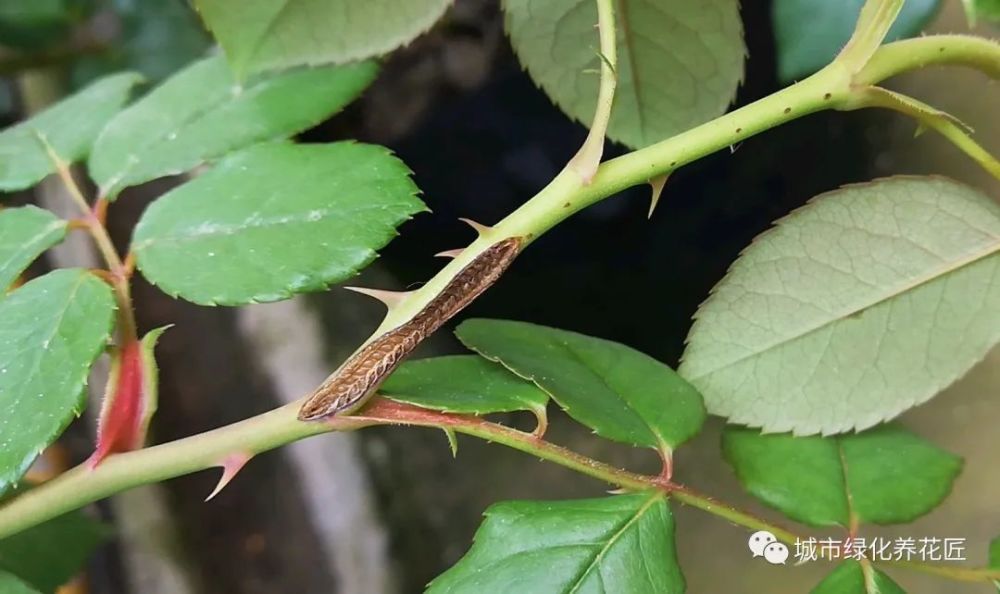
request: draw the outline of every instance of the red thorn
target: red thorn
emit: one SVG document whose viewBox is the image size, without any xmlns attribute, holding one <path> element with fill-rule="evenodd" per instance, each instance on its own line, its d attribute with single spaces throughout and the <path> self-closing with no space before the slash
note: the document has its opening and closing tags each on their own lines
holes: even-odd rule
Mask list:
<svg viewBox="0 0 1000 594">
<path fill-rule="evenodd" d="M 466 218 L 459 218 L 459 220 L 467 224 L 473 228 L 478 234 L 482 235 L 486 233 L 491 230 L 491 227 L 484 225 L 470 219 Z"/>
<path fill-rule="evenodd" d="M 405 292 L 385 290 L 365 288 L 361 287 L 345 286 L 345 289 L 372 297 L 382 302 L 390 309 L 394 307 L 407 296 L 411 292 Z"/>
<path fill-rule="evenodd" d="M 206 503 L 211 500 L 222 491 L 253 456 L 253 454 L 242 452 L 238 452 L 227 455 L 219 465 L 224 470 L 214 490 L 208 496 L 205 500 Z"/>
<path fill-rule="evenodd" d="M 464 250 L 464 248 L 455 248 L 457 249 L 448 250 L 437 253 L 434 257 L 439 257 L 454 258 L 460 255 Z"/>
</svg>

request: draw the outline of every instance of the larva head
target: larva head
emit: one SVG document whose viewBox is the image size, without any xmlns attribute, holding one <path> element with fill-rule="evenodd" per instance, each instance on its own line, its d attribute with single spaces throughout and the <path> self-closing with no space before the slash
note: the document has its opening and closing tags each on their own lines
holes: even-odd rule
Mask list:
<svg viewBox="0 0 1000 594">
<path fill-rule="evenodd" d="M 346 414 L 352 412 L 365 403 L 367 394 L 375 390 L 365 390 L 363 386 L 356 383 L 351 382 L 346 384 L 339 384 L 335 383 L 326 390 L 322 387 L 307 400 L 299 410 L 298 419 L 302 421 L 320 421 L 337 414 Z"/>
<path fill-rule="evenodd" d="M 519 253 L 523 245 L 523 238 L 518 236 L 513 236 L 500 241 L 487 248 L 479 257 L 484 257 L 493 263 L 497 273 L 497 276 L 504 271 Z"/>
</svg>

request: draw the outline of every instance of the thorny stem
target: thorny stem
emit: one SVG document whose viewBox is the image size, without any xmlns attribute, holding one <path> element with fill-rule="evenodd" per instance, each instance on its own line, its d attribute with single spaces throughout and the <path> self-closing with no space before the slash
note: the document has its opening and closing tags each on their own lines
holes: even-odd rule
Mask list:
<svg viewBox="0 0 1000 594">
<path fill-rule="evenodd" d="M 876 49 L 865 65 L 839 59 L 813 76 L 765 98 L 674 137 L 602 164 L 590 184 L 585 184 L 577 173 L 568 169 L 556 177 L 546 188 L 493 228 L 484 233 L 429 282 L 391 310 L 374 336 L 407 321 L 443 288 L 456 273 L 484 249 L 503 238 L 517 235 L 529 242 L 579 210 L 628 187 L 640 184 L 758 133 L 809 113 L 848 106 L 857 84 L 873 85 L 888 77 L 932 63 L 954 63 L 975 66 L 994 76 L 1000 69 L 1000 44 L 984 40 L 974 41 L 956 35 L 900 41 Z M 497 442 L 628 490 L 655 488 L 669 492 L 678 500 L 753 530 L 768 530 L 787 543 L 795 542 L 795 534 L 660 477 L 640 475 L 590 459 L 532 435 L 478 419 L 405 406 L 376 399 L 357 417 L 337 417 L 327 424 L 301 423 L 295 417 L 301 401 L 212 431 L 144 449 L 112 456 L 92 471 L 82 465 L 0 507 L 0 539 L 81 506 L 129 488 L 217 466 L 233 453 L 256 454 L 319 433 L 389 424 L 418 425 L 452 430 Z M 903 566 L 955 579 L 981 581 L 1000 578 L 1000 571 L 944 567 L 907 562 Z M 91 229 L 112 271 L 124 269 L 102 225 Z M 127 279 L 120 274 L 122 293 L 127 298 Z"/>
<path fill-rule="evenodd" d="M 376 397 L 360 414 L 348 417 L 335 417 L 327 423 L 300 423 L 296 418 L 298 406 L 294 403 L 238 423 L 170 443 L 112 456 L 94 470 L 79 466 L 15 499 L 0 512 L 0 539 L 75 508 L 79 497 L 95 500 L 130 487 L 171 478 L 222 464 L 227 457 L 236 452 L 251 456 L 305 437 L 331 431 L 357 430 L 366 427 L 384 425 L 416 426 L 443 429 L 476 437 L 523 452 L 628 491 L 661 490 L 680 502 L 754 531 L 765 529 L 790 546 L 802 538 L 795 533 L 658 475 L 643 475 L 598 461 L 528 433 L 472 416 L 440 412 Z M 962 568 L 912 562 L 897 562 L 892 565 L 963 581 L 986 581 L 1000 578 L 1000 570 Z"/>
</svg>

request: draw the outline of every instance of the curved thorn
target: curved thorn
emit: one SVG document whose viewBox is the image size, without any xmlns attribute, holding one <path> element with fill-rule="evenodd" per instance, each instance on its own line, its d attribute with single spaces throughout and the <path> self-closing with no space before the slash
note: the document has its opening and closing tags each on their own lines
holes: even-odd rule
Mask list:
<svg viewBox="0 0 1000 594">
<path fill-rule="evenodd" d="M 374 298 L 385 304 L 387 308 L 391 309 L 406 297 L 411 292 L 406 292 L 386 290 L 349 286 L 344 286 L 345 289 Z"/>
<path fill-rule="evenodd" d="M 434 257 L 439 257 L 454 258 L 460 255 L 464 250 L 464 248 L 455 248 L 457 249 L 448 250 L 437 253 Z"/>
<path fill-rule="evenodd" d="M 467 218 L 460 217 L 459 220 L 467 224 L 473 228 L 478 234 L 482 235 L 488 232 L 492 229 L 491 227 L 477 222 Z"/>
<path fill-rule="evenodd" d="M 205 500 L 206 503 L 211 500 L 222 491 L 253 456 L 253 454 L 242 452 L 238 452 L 227 455 L 223 460 L 219 466 L 223 468 L 223 472 L 214 490 L 208 496 Z"/>
<path fill-rule="evenodd" d="M 458 448 L 458 443 L 456 434 L 454 430 L 445 426 L 443 430 L 445 434 L 448 441 L 449 447 L 452 454 L 453 458 L 457 458 Z"/>
</svg>

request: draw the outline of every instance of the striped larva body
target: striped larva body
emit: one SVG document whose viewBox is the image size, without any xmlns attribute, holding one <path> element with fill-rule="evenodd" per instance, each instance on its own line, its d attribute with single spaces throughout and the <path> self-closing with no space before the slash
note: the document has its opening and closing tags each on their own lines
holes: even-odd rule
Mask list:
<svg viewBox="0 0 1000 594">
<path fill-rule="evenodd" d="M 372 396 L 381 384 L 402 361 L 426 338 L 480 295 L 500 277 L 520 251 L 522 242 L 520 237 L 511 237 L 491 245 L 468 264 L 450 281 L 446 287 L 409 321 L 375 339 L 350 358 L 322 384 L 307 400 L 300 409 L 298 419 L 305 421 L 321 420 L 339 413 L 348 413 L 358 409 Z"/>
</svg>

